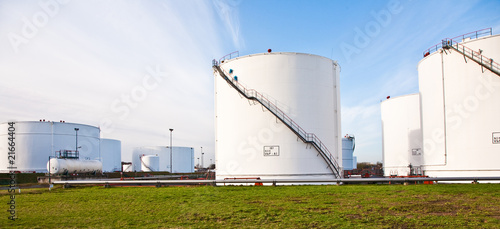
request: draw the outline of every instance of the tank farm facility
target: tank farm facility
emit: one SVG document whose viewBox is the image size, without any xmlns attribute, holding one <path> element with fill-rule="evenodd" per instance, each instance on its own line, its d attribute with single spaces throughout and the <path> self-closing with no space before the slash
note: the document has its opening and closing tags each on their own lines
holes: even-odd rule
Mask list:
<svg viewBox="0 0 500 229">
<path fill-rule="evenodd" d="M 215 119 L 215 168 L 195 167 L 195 155 L 193 147 L 169 146 L 137 146 L 133 148 L 131 161 L 122 161 L 121 141 L 101 138 L 100 127 L 81 124 L 40 120 L 16 122 L 16 173 L 45 173 L 49 176 L 65 177 L 51 182 L 68 186 L 74 184 L 135 185 L 193 185 L 208 184 L 213 185 L 242 184 L 250 185 L 331 184 L 376 182 L 382 183 L 447 181 L 451 182 L 500 181 L 500 121 L 500 66 L 495 60 L 500 59 L 500 35 L 493 35 L 490 28 L 443 40 L 423 52 L 423 58 L 418 64 L 418 93 L 386 99 L 380 103 L 381 115 L 383 163 L 379 166 L 380 176 L 362 176 L 354 153 L 356 146 L 355 135 L 342 135 L 340 96 L 340 65 L 334 60 L 313 54 L 290 52 L 268 52 L 241 56 L 234 52 L 212 62 L 214 82 Z M 0 128 L 0 155 L 8 156 L 8 135 L 9 123 L 1 123 Z M 11 171 L 7 160 L 0 160 L 0 173 L 7 173 Z M 116 173 L 119 177 L 101 177 L 106 173 Z M 177 174 L 196 174 L 196 178 Z"/>
</svg>

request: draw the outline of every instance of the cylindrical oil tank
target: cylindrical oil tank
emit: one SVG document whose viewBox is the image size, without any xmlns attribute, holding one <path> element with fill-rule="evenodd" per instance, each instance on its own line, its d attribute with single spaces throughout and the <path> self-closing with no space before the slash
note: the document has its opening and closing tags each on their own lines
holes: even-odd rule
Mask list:
<svg viewBox="0 0 500 229">
<path fill-rule="evenodd" d="M 421 103 L 423 142 L 423 168 L 426 175 L 438 177 L 483 176 L 500 176 L 500 168 L 497 163 L 500 159 L 500 76 L 452 49 L 440 50 L 429 55 L 419 62 L 418 68 Z M 467 41 L 460 43 L 464 46 L 497 62 L 500 60 L 500 35 L 493 35 Z"/>
<path fill-rule="evenodd" d="M 215 80 L 216 160 L 216 179 L 239 178 L 285 179 L 331 178 L 335 177 L 320 153 L 309 143 L 305 143 L 272 113 L 256 101 L 247 99 L 240 94 L 221 77 L 218 72 L 214 72 Z M 340 68 L 336 62 L 328 58 L 315 55 L 300 53 L 277 52 L 249 55 L 223 61 L 220 66 L 229 77 L 240 84 L 252 93 L 259 93 L 282 111 L 298 126 L 308 133 L 314 133 L 327 147 L 340 167 L 342 166 L 340 115 L 339 76 Z"/>
<path fill-rule="evenodd" d="M 342 150 L 343 170 L 352 170 L 356 168 L 357 166 L 355 162 L 353 154 L 355 147 L 355 137 L 353 136 L 346 135 L 342 140 Z"/>
<path fill-rule="evenodd" d="M 51 158 L 47 164 L 47 170 L 49 170 L 51 174 L 62 174 L 85 173 L 90 173 L 95 174 L 102 173 L 102 162 L 97 160 L 83 160 L 71 159 Z"/>
<path fill-rule="evenodd" d="M 419 94 L 413 94 L 387 99 L 381 103 L 382 133 L 383 157 L 384 176 L 396 176 L 421 175 L 420 166 L 422 162 L 422 136 L 420 118 L 420 105 Z"/>
<path fill-rule="evenodd" d="M 98 127 L 74 123 L 41 121 L 19 121 L 11 125 L 15 128 L 15 156 L 16 170 L 23 172 L 47 172 L 46 164 L 50 156 L 56 156 L 56 151 L 65 150 L 76 150 L 76 141 L 78 133 L 78 150 L 80 159 L 87 160 L 94 160 L 100 158 L 100 131 Z M 9 123 L 2 123 L 0 126 L 0 155 L 7 159 L 8 153 L 8 131 Z M 7 160 L 0 160 L 0 172 L 4 173 L 10 171 L 7 168 L 9 165 Z M 76 132 L 75 128 L 79 129 Z"/>
<path fill-rule="evenodd" d="M 140 157 L 144 154 L 151 154 L 158 155 L 160 159 L 159 164 L 159 171 L 165 171 L 170 172 L 170 146 L 145 146 L 143 147 L 137 147 L 133 149 L 132 158 L 132 171 L 141 171 L 141 166 Z M 184 147 L 172 146 L 172 173 L 189 173 L 194 172 L 194 149 L 191 147 Z"/>
<path fill-rule="evenodd" d="M 141 158 L 141 170 L 145 172 L 160 171 L 159 168 L 160 168 L 159 163 L 160 163 L 160 159 L 158 155 L 143 155 Z"/>
<path fill-rule="evenodd" d="M 132 164 L 123 164 L 122 167 L 122 171 L 125 172 L 132 172 L 134 171 L 133 168 Z"/>
<path fill-rule="evenodd" d="M 100 139 L 100 147 L 101 157 L 103 165 L 103 171 L 106 172 L 112 172 L 121 171 L 121 141 L 112 139 Z"/>
</svg>

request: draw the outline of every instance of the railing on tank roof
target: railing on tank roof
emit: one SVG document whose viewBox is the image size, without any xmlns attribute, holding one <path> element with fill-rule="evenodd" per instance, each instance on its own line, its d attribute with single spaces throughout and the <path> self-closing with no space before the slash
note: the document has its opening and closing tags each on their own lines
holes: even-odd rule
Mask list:
<svg viewBox="0 0 500 229">
<path fill-rule="evenodd" d="M 239 57 L 239 51 L 236 51 L 232 52 L 226 55 L 221 58 L 220 58 L 218 63 L 222 63 L 225 60 L 231 59 L 237 57 Z"/>
<path fill-rule="evenodd" d="M 443 39 L 453 40 L 458 43 L 462 42 L 463 41 L 468 38 L 472 40 L 472 39 L 476 39 L 480 37 L 489 36 L 487 35 L 492 35 L 492 28 L 485 28 L 487 29 L 483 29 L 468 33 L 449 39 L 449 38 Z M 423 56 L 426 57 L 432 53 L 438 50 L 443 47 L 443 43 L 441 42 L 437 44 L 432 46 L 428 49 L 423 52 Z M 459 37 L 462 41 L 458 41 Z"/>
<path fill-rule="evenodd" d="M 310 143 L 321 152 L 323 152 L 323 156 L 327 158 L 324 158 L 332 164 L 328 167 L 334 167 L 330 169 L 332 169 L 337 177 L 341 177 L 341 172 L 338 163 L 335 158 L 331 153 L 324 143 L 313 133 L 308 133 L 276 105 L 260 93 L 253 89 L 248 89 L 236 80 L 234 79 L 229 79 L 227 76 L 229 75 L 224 69 L 220 68 L 219 63 L 214 58 L 213 63 L 213 67 L 215 67 L 222 72 L 221 76 L 228 82 L 234 86 L 239 92 L 249 99 L 255 99 L 265 107 L 271 112 L 294 132 L 305 142 Z"/>
</svg>

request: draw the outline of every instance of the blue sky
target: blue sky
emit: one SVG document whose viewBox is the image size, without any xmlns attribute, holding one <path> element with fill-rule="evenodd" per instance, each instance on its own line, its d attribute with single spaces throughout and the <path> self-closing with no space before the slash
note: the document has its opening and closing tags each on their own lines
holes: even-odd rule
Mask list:
<svg viewBox="0 0 500 229">
<path fill-rule="evenodd" d="M 45 119 L 89 124 L 102 127 L 102 137 L 122 140 L 123 160 L 129 160 L 133 146 L 169 145 L 169 128 L 174 128 L 174 145 L 195 147 L 196 158 L 202 146 L 207 164 L 214 155 L 214 125 L 213 82 L 211 60 L 236 50 L 242 55 L 265 52 L 269 47 L 275 52 L 299 52 L 316 54 L 338 60 L 341 69 L 342 133 L 356 135 L 358 161 L 382 161 L 380 103 L 387 96 L 396 96 L 418 92 L 417 65 L 422 57 L 422 52 L 442 39 L 485 28 L 492 27 L 494 35 L 500 33 L 500 1 L 300 1 L 284 0 L 280 1 L 242 0 L 137 1 L 29 0 L 14 1 L 0 0 L 0 122 Z"/>
</svg>

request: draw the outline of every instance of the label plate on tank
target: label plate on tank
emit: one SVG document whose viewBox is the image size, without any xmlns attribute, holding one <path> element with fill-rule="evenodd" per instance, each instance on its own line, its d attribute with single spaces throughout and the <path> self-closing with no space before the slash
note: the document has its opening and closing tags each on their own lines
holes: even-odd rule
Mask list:
<svg viewBox="0 0 500 229">
<path fill-rule="evenodd" d="M 500 132 L 493 132 L 492 135 L 492 143 L 495 144 L 500 144 Z"/>
<path fill-rule="evenodd" d="M 263 155 L 266 156 L 279 156 L 279 146 L 264 146 L 264 148 Z"/>
</svg>

